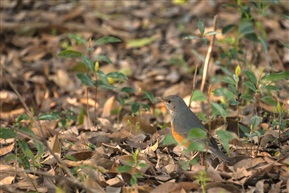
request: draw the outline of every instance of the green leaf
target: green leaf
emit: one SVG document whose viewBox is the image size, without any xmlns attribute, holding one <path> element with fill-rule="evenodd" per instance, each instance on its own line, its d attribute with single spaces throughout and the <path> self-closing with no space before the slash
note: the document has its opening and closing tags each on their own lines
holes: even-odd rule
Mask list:
<svg viewBox="0 0 289 193">
<path fill-rule="evenodd" d="M 75 40 L 77 43 L 82 44 L 83 44 L 83 45 L 87 43 L 87 40 L 83 38 L 81 34 L 69 34 L 68 37 Z"/>
<path fill-rule="evenodd" d="M 277 110 L 280 116 L 283 112 L 283 108 L 281 106 L 280 102 L 278 100 L 277 106 Z"/>
<path fill-rule="evenodd" d="M 285 80 L 289 80 L 289 71 L 282 71 L 284 72 L 276 73 L 271 73 L 267 75 L 264 77 L 261 78 L 264 79 L 267 81 L 274 81 Z"/>
<path fill-rule="evenodd" d="M 207 32 L 205 35 L 205 36 L 209 36 L 218 34 L 220 32 L 214 31 L 209 31 L 211 32 Z"/>
<path fill-rule="evenodd" d="M 205 144 L 199 143 L 201 142 L 191 141 L 189 146 L 188 151 L 201 151 L 202 152 L 206 151 L 206 149 L 204 145 Z"/>
<path fill-rule="evenodd" d="M 226 88 L 219 88 L 217 89 L 216 89 L 212 92 L 217 96 L 222 96 L 230 100 L 230 99 L 234 99 L 237 97 L 233 94 L 235 93 L 233 93 Z"/>
<path fill-rule="evenodd" d="M 255 85 L 251 82 L 247 81 L 246 81 L 242 84 L 246 86 L 254 92 L 256 93 L 257 90 Z"/>
<path fill-rule="evenodd" d="M 135 91 L 135 89 L 131 87 L 124 87 L 119 91 L 127 93 L 134 93 Z"/>
<path fill-rule="evenodd" d="M 25 156 L 23 156 L 19 158 L 19 160 L 21 164 L 20 165 L 22 164 L 25 170 L 29 170 L 30 168 L 30 163 L 27 157 Z"/>
<path fill-rule="evenodd" d="M 266 53 L 268 52 L 268 46 L 267 42 L 264 37 L 260 34 L 259 36 L 258 36 L 261 43 Z"/>
<path fill-rule="evenodd" d="M 271 96 L 264 96 L 266 97 L 262 97 L 261 100 L 267 104 L 274 106 L 278 105 L 277 104 L 275 99 Z"/>
<path fill-rule="evenodd" d="M 198 28 L 201 34 L 203 35 L 205 30 L 205 27 L 203 22 L 201 21 L 203 20 L 198 20 Z"/>
<path fill-rule="evenodd" d="M 97 61 L 103 61 L 108 63 L 109 64 L 113 63 L 111 61 L 107 56 L 103 55 L 97 55 L 96 58 Z"/>
<path fill-rule="evenodd" d="M 117 172 L 124 173 L 130 172 L 132 169 L 132 167 L 130 166 L 121 166 L 117 167 Z"/>
<path fill-rule="evenodd" d="M 215 115 L 220 115 L 225 118 L 226 117 L 230 114 L 219 104 L 212 102 L 211 103 L 211 104 L 214 116 Z"/>
<path fill-rule="evenodd" d="M 207 137 L 207 133 L 204 129 L 200 128 L 193 128 L 189 131 L 188 136 L 189 141 L 191 139 L 206 139 Z"/>
<path fill-rule="evenodd" d="M 0 139 L 4 139 L 7 140 L 5 139 L 15 138 L 16 136 L 16 135 L 15 131 L 9 128 L 4 128 L 0 127 Z"/>
<path fill-rule="evenodd" d="M 261 122 L 262 121 L 262 117 L 257 116 L 253 116 L 250 120 L 250 126 L 251 124 L 252 128 L 256 128 Z"/>
<path fill-rule="evenodd" d="M 44 148 L 43 144 L 36 141 L 33 141 L 34 145 L 35 146 L 37 150 L 37 154 L 36 157 L 41 158 L 41 156 L 42 156 L 44 152 Z"/>
<path fill-rule="evenodd" d="M 235 138 L 231 135 L 231 133 L 230 132 L 223 130 L 219 130 L 216 132 L 222 143 L 227 153 L 228 151 L 229 153 L 229 141 Z"/>
<path fill-rule="evenodd" d="M 187 40 L 195 39 L 199 39 L 201 38 L 197 35 L 186 35 L 186 37 L 185 35 L 183 39 L 185 40 L 189 39 Z"/>
<path fill-rule="evenodd" d="M 243 134 L 249 134 L 250 133 L 250 129 L 247 127 L 238 123 L 239 128 L 245 133 Z"/>
<path fill-rule="evenodd" d="M 154 96 L 151 92 L 145 91 L 144 94 L 145 94 L 145 98 L 148 98 L 153 105 L 154 103 Z"/>
<path fill-rule="evenodd" d="M 273 85 L 266 85 L 265 83 L 264 88 L 264 89 L 268 90 L 272 90 L 277 91 L 278 89 L 279 88 Z"/>
<path fill-rule="evenodd" d="M 69 154 L 66 154 L 65 156 L 68 160 L 77 161 L 78 161 L 75 157 Z"/>
<path fill-rule="evenodd" d="M 234 105 L 235 106 L 241 104 L 235 99 L 229 99 L 229 103 L 230 105 Z"/>
<path fill-rule="evenodd" d="M 105 74 L 100 70 L 99 70 L 96 72 L 99 78 L 98 83 L 98 85 L 105 89 L 110 90 L 114 89 L 115 87 L 109 83 L 109 81 L 106 74 Z"/>
<path fill-rule="evenodd" d="M 138 166 L 142 168 L 148 167 L 147 166 L 147 164 L 145 163 L 139 163 Z"/>
<path fill-rule="evenodd" d="M 94 64 L 91 60 L 90 58 L 85 55 L 82 56 L 82 61 L 85 66 L 92 72 L 94 72 Z"/>
<path fill-rule="evenodd" d="M 222 34 L 225 34 L 233 30 L 236 26 L 237 25 L 231 24 L 228 25 L 222 28 Z"/>
<path fill-rule="evenodd" d="M 147 104 L 141 104 L 141 106 L 144 110 L 149 111 L 150 110 L 150 106 Z"/>
<path fill-rule="evenodd" d="M 110 36 L 106 36 L 102 37 L 98 39 L 95 41 L 95 45 L 99 45 L 103 44 L 112 43 L 121 42 L 121 40 L 117 38 Z"/>
<path fill-rule="evenodd" d="M 239 24 L 239 31 L 238 29 L 239 33 L 240 33 L 244 35 L 250 34 L 254 33 L 254 26 L 252 22 L 247 20 L 242 20 Z"/>
<path fill-rule="evenodd" d="M 159 37 L 157 36 L 153 36 L 151 37 L 138 39 L 134 39 L 128 40 L 127 45 L 127 47 L 128 49 L 133 48 L 137 48 L 142 47 L 148 45 L 154 41 Z"/>
<path fill-rule="evenodd" d="M 233 74 L 233 78 L 236 83 L 240 82 L 239 81 L 239 77 L 237 76 L 235 75 L 237 74 Z"/>
<path fill-rule="evenodd" d="M 123 73 L 119 72 L 111 72 L 107 74 L 106 77 L 109 77 L 114 79 L 123 80 L 127 80 L 128 79 L 127 76 L 126 77 Z"/>
<path fill-rule="evenodd" d="M 59 113 L 57 112 L 53 112 L 55 113 L 51 113 L 43 114 L 39 116 L 38 117 L 39 120 L 55 120 L 60 119 Z"/>
<path fill-rule="evenodd" d="M 255 100 L 253 96 L 251 94 L 245 93 L 246 94 L 242 94 L 240 97 L 240 99 L 247 100 L 251 102 L 255 102 Z"/>
<path fill-rule="evenodd" d="M 255 85 L 257 85 L 257 79 L 254 73 L 250 71 L 243 71 L 247 78 Z"/>
<path fill-rule="evenodd" d="M 202 91 L 198 90 L 194 90 L 196 91 L 193 91 L 191 98 L 192 101 L 206 101 L 207 99 L 207 98 Z"/>
<path fill-rule="evenodd" d="M 140 104 L 136 102 L 135 101 L 132 105 L 131 109 L 132 113 L 135 113 L 139 111 L 140 105 Z"/>
<path fill-rule="evenodd" d="M 234 85 L 230 84 L 228 86 L 230 91 L 236 96 L 240 95 L 239 94 L 238 90 L 236 89 Z"/>
<path fill-rule="evenodd" d="M 246 38 L 252 41 L 256 42 L 260 42 L 260 41 L 257 35 L 255 34 L 257 33 L 249 33 L 251 34 L 246 34 L 245 37 Z"/>
<path fill-rule="evenodd" d="M 35 134 L 31 128 L 25 127 L 20 128 L 21 130 L 33 136 L 35 135 Z"/>
<path fill-rule="evenodd" d="M 237 60 L 238 58 L 238 50 L 237 50 L 234 48 L 230 48 L 229 51 L 229 53 L 232 58 Z"/>
<path fill-rule="evenodd" d="M 61 119 L 60 122 L 60 127 L 66 127 L 67 126 L 66 123 L 67 125 L 67 120 L 65 119 Z"/>
<path fill-rule="evenodd" d="M 234 79 L 228 76 L 224 76 L 222 79 L 222 82 L 229 83 L 227 84 L 235 85 L 235 83 Z"/>
<path fill-rule="evenodd" d="M 174 144 L 177 144 L 177 142 L 171 134 L 167 134 L 169 135 L 165 135 L 165 137 L 162 143 L 162 144 L 166 146 Z"/>
<path fill-rule="evenodd" d="M 120 104 L 120 106 L 124 106 L 125 104 L 125 100 L 122 98 L 118 98 L 118 100 Z"/>
<path fill-rule="evenodd" d="M 107 75 L 100 70 L 99 70 L 95 73 L 98 75 L 99 79 L 105 83 L 109 84 L 109 82 L 107 78 Z"/>
<path fill-rule="evenodd" d="M 76 51 L 70 50 L 65 50 L 61 51 L 58 55 L 59 57 L 66 58 L 75 58 L 82 57 L 82 53 Z"/>
<path fill-rule="evenodd" d="M 33 161 L 35 160 L 34 155 L 30 149 L 27 143 L 27 142 L 20 140 L 18 142 L 20 148 L 26 157 L 27 157 Z"/>
<path fill-rule="evenodd" d="M 85 73 L 81 73 L 76 75 L 81 81 L 81 83 L 87 86 L 93 86 L 94 84 L 94 83 L 90 77 Z"/>
<path fill-rule="evenodd" d="M 130 184 L 133 188 L 137 183 L 137 179 L 133 174 L 130 180 Z"/>
<path fill-rule="evenodd" d="M 104 89 L 111 90 L 115 89 L 116 88 L 112 85 L 103 81 L 104 80 L 99 80 L 98 83 L 98 85 Z"/>
<path fill-rule="evenodd" d="M 29 120 L 30 119 L 28 115 L 27 114 L 23 114 L 19 116 L 18 116 L 16 120 L 16 122 L 21 122 L 23 120 Z"/>
<path fill-rule="evenodd" d="M 201 38 L 204 43 L 207 44 L 208 42 L 208 41 L 207 37 L 203 37 Z"/>
<path fill-rule="evenodd" d="M 204 122 L 207 122 L 208 120 L 208 118 L 207 118 L 205 113 L 199 112 L 198 114 L 197 112 L 197 117 Z"/>
<path fill-rule="evenodd" d="M 233 76 L 233 72 L 232 74 L 231 72 L 227 67 L 219 66 L 224 73 L 228 76 L 230 77 Z M 227 57 L 226 55 L 225 57 Z"/>
<path fill-rule="evenodd" d="M 84 118 L 86 114 L 87 116 L 87 113 L 85 109 L 83 108 L 81 108 L 80 113 L 78 115 L 77 121 L 79 125 L 82 125 L 84 122 Z"/>
</svg>

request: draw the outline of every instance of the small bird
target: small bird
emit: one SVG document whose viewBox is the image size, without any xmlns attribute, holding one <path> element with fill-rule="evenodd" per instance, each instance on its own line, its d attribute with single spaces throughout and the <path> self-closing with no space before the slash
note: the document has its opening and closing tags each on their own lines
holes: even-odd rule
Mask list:
<svg viewBox="0 0 289 193">
<path fill-rule="evenodd" d="M 205 127 L 195 114 L 189 108 L 181 97 L 177 95 L 171 95 L 166 97 L 160 98 L 165 104 L 171 115 L 171 129 L 172 135 L 177 142 L 182 145 L 188 148 L 190 144 L 190 140 L 188 138 L 188 134 L 190 130 L 195 128 L 199 128 L 207 132 L 208 137 L 209 135 L 208 139 L 205 139 L 195 140 L 200 143 L 205 147 L 208 145 L 208 149 L 215 155 L 223 161 L 227 162 L 231 159 L 227 157 L 219 148 L 215 139 L 211 136 L 209 134 Z"/>
</svg>

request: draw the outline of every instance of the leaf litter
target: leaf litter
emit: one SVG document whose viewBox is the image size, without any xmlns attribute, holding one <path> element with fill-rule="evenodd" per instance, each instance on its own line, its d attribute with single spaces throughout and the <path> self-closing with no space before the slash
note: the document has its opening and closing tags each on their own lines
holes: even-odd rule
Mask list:
<svg viewBox="0 0 289 193">
<path fill-rule="evenodd" d="M 69 39 L 66 33 L 78 34 L 85 39 L 96 39 L 102 36 L 111 35 L 120 38 L 124 43 L 101 46 L 93 50 L 93 54 L 107 54 L 110 58 L 99 66 L 105 72 L 121 71 L 129 76 L 129 80 L 120 85 L 133 88 L 137 91 L 150 91 L 156 96 L 175 94 L 188 97 L 193 87 L 191 83 L 192 75 L 196 63 L 200 63 L 200 58 L 191 53 L 192 46 L 200 55 L 205 55 L 206 47 L 192 41 L 193 45 L 180 39 L 185 34 L 197 34 L 195 18 L 212 18 L 217 13 L 223 18 L 223 23 L 231 23 L 239 19 L 235 13 L 223 10 L 219 3 L 205 1 L 187 2 L 189 6 L 175 3 L 157 1 L 152 4 L 142 1 L 124 1 L 115 6 L 116 2 L 84 1 L 72 3 L 68 1 L 45 1 L 33 2 L 28 0 L 16 2 L 5 1 L 1 3 L 3 19 L 1 35 L 3 42 L 1 46 L 1 62 L 10 73 L 1 74 L 1 110 L 0 115 L 1 127 L 13 128 L 16 117 L 24 113 L 21 103 L 9 86 L 8 81 L 13 83 L 35 115 L 51 112 L 71 110 L 78 115 L 77 119 L 65 120 L 60 116 L 55 120 L 40 120 L 41 132 L 31 120 L 21 121 L 22 128 L 29 128 L 39 137 L 44 137 L 51 149 L 73 172 L 87 186 L 97 192 L 201 192 L 204 185 L 207 192 L 286 192 L 289 188 L 289 175 L 288 168 L 289 158 L 288 127 L 281 131 L 270 125 L 270 120 L 262 120 L 260 125 L 265 132 L 261 139 L 256 136 L 250 136 L 244 141 L 245 133 L 235 133 L 237 125 L 247 126 L 255 110 L 253 106 L 247 106 L 240 121 L 235 112 L 225 120 L 221 118 L 209 121 L 212 132 L 221 128 L 234 133 L 234 140 L 230 141 L 230 156 L 235 159 L 229 164 L 223 163 L 209 155 L 196 155 L 200 162 L 190 161 L 191 154 L 185 154 L 169 137 L 169 114 L 161 103 L 150 107 L 150 111 L 142 112 L 142 116 L 132 116 L 130 106 L 122 106 L 118 98 L 126 98 L 122 95 L 100 89 L 96 91 L 82 86 L 74 74 L 79 71 L 77 60 L 64 60 L 57 57 L 58 52 L 69 45 L 69 49 L 84 53 L 86 48 L 78 42 L 81 38 Z M 35 156 L 33 163 L 26 163 L 17 147 L 19 141 L 1 139 L 0 178 L 3 190 L 10 192 L 23 191 L 54 192 L 58 187 L 67 192 L 76 192 L 82 189 L 71 182 L 54 156 L 45 149 L 40 157 Z M 249 52 L 246 57 L 251 61 L 257 60 L 256 75 L 261 71 L 261 67 L 276 72 L 288 70 L 288 51 L 280 47 L 280 42 L 288 42 L 288 21 L 277 21 L 272 18 L 262 22 L 269 29 L 268 40 L 271 44 L 268 51 L 269 57 L 262 55 L 258 57 Z M 288 91 L 285 86 L 279 93 L 272 93 L 277 101 L 284 103 L 284 110 L 288 111 Z M 29 148 L 36 155 L 40 150 L 36 142 L 22 133 L 17 133 L 17 138 L 26 140 Z M 257 105 L 263 109 L 262 113 L 277 113 L 277 110 L 260 99 Z M 218 74 L 220 67 L 210 69 L 211 76 Z M 137 93 L 129 99 L 133 101 L 141 100 Z M 201 112 L 201 105 L 194 106 L 194 112 Z M 19 162 L 30 165 L 29 169 L 17 164 Z M 197 75 L 196 86 L 200 85 L 200 79 Z M 275 7 L 278 12 L 283 13 L 280 7 Z M 210 19 L 203 19 L 209 23 L 205 26 L 210 26 Z M 287 12 L 289 8 L 281 2 Z M 272 60 L 274 67 L 267 64 Z M 121 115 L 115 113 L 121 108 Z M 182 61 L 188 61 L 187 67 Z M 66 127 L 61 126 L 64 120 Z M 225 37 L 219 36 L 220 41 Z M 219 97 L 212 100 L 218 101 Z M 252 49 L 248 43 L 248 49 Z M 261 49 L 257 47 L 259 54 Z"/>
</svg>

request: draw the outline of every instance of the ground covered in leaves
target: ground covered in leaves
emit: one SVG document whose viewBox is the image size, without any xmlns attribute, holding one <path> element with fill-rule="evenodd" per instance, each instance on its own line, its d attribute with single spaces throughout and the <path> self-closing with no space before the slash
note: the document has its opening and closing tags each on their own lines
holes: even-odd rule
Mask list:
<svg viewBox="0 0 289 193">
<path fill-rule="evenodd" d="M 263 3 L 241 2 L 238 7 L 235 1 L 174 1 L 76 1 L 62 0 L 56 1 L 4 0 L 0 2 L 1 12 L 1 63 L 0 118 L 1 122 L 0 143 L 0 174 L 1 192 L 107 192 L 111 193 L 128 192 L 172 192 L 176 193 L 195 192 L 289 192 L 289 129 L 288 124 L 289 92 L 289 36 L 288 3 L 282 0 Z M 196 154 L 192 160 L 193 153 L 189 154 L 176 145 L 170 134 L 170 117 L 164 105 L 156 98 L 173 94 L 181 95 L 188 104 L 192 93 L 196 90 L 190 108 L 202 119 L 213 135 L 220 139 L 232 160 L 227 164 L 208 154 Z M 203 67 L 209 46 L 212 50 L 208 69 Z M 229 131 L 228 141 L 225 134 L 216 135 L 221 130 Z M 216 38 L 211 35 L 205 36 L 209 31 L 217 31 Z M 207 76 L 203 89 L 201 83 L 205 72 Z M 89 84 L 96 79 L 98 84 Z M 214 24 L 214 15 L 218 16 Z M 76 52 L 61 52 L 67 50 Z"/>
</svg>

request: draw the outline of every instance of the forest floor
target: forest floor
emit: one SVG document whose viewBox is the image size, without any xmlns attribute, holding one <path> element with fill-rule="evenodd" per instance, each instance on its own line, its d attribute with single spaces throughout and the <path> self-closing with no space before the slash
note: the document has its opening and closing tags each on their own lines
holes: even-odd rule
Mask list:
<svg viewBox="0 0 289 193">
<path fill-rule="evenodd" d="M 178 1 L 174 0 L 162 1 L 97 1 L 79 0 L 40 1 L 26 0 L 12 1 L 4 0 L 0 2 L 1 11 L 1 45 L 0 118 L 1 122 L 0 143 L 0 192 L 90 192 L 129 193 L 164 192 L 168 193 L 201 192 L 288 192 L 289 188 L 289 83 L 287 75 L 289 68 L 289 22 L 288 18 L 289 6 L 287 1 L 256 3 L 244 2 L 237 7 L 235 1 Z M 170 116 L 164 104 L 156 98 L 175 94 L 181 96 L 188 105 L 192 92 L 198 90 L 190 107 L 210 129 L 211 134 L 225 144 L 227 139 L 219 139 L 218 130 L 230 131 L 226 145 L 231 162 L 226 164 L 209 154 L 197 154 L 193 160 L 175 143 L 170 134 Z M 233 106 L 226 96 L 233 93 L 225 91 L 231 81 L 236 81 L 236 75 L 238 79 L 233 98 L 237 105 Z M 254 40 L 255 36 L 247 39 L 240 35 L 250 28 L 250 22 L 254 23 L 253 31 L 263 35 Z M 120 40 L 113 43 L 102 44 L 95 41 L 103 37 L 114 37 Z M 251 10 L 252 18 L 246 27 L 239 18 L 248 16 Z M 204 66 L 208 49 L 212 48 L 208 70 Z M 209 31 L 217 31 L 216 37 L 206 36 L 208 43 L 201 39 Z M 89 85 L 90 81 L 101 80 L 105 80 L 103 85 Z M 62 58 L 59 54 L 64 50 L 74 50 Z M 87 70 L 84 65 L 92 65 L 97 74 Z M 200 34 L 203 22 L 205 32 Z M 88 76 L 79 77 L 79 72 Z M 233 77 L 224 82 L 224 77 Z M 218 15 L 215 26 L 214 16 Z M 74 58 L 79 52 L 83 55 Z M 203 76 L 207 72 L 206 82 Z M 272 76 L 265 77 L 266 72 Z"/>
</svg>

